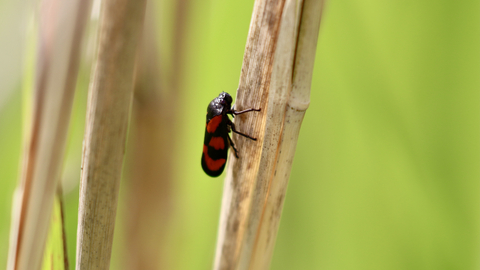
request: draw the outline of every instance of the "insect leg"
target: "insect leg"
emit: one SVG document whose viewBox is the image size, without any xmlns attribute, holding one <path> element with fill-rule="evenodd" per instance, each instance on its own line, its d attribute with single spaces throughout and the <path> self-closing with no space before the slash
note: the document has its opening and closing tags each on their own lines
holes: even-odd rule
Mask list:
<svg viewBox="0 0 480 270">
<path fill-rule="evenodd" d="M 231 115 L 237 115 L 242 114 L 247 112 L 256 111 L 261 111 L 261 107 L 260 109 L 250 108 L 251 109 L 247 109 L 242 111 L 236 111 L 232 109 L 231 113 L 233 114 Z"/>
<path fill-rule="evenodd" d="M 232 140 L 228 134 L 227 135 L 229 142 L 229 144 L 233 149 L 235 153 L 236 158 L 239 158 L 237 149 L 236 149 Z"/>
<path fill-rule="evenodd" d="M 234 123 L 233 123 L 230 121 L 229 120 L 228 126 L 230 126 L 232 131 L 233 131 L 233 132 L 245 137 L 256 141 L 257 139 L 250 136 L 246 134 L 240 132 L 236 130 Z"/>
</svg>

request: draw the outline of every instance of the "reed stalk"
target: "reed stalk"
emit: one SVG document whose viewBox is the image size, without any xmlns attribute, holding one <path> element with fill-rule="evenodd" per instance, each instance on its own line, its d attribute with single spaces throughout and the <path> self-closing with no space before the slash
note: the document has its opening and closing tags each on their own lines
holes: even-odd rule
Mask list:
<svg viewBox="0 0 480 270">
<path fill-rule="evenodd" d="M 41 4 L 35 81 L 30 122 L 25 138 L 21 177 L 13 199 L 9 254 L 7 269 L 12 270 L 31 270 L 40 269 L 44 253 L 45 244 L 51 219 L 52 210 L 61 172 L 70 117 L 79 65 L 80 51 L 85 25 L 87 21 L 90 9 L 90 1 L 69 1 L 45 0 Z"/>
<path fill-rule="evenodd" d="M 224 185 L 224 190 L 214 269 L 269 269 L 274 246 L 301 124 L 310 102 L 310 88 L 321 14 L 323 9 L 323 0 L 287 0 L 283 1 L 257 0 L 255 4 L 246 47 L 235 108 L 239 110 L 252 107 L 262 109 L 261 113 L 253 115 L 241 115 L 235 118 L 238 129 L 259 138 L 256 142 L 248 141 L 238 136 L 234 135 L 237 146 L 242 150 L 242 155 L 238 160 L 231 156 Z"/>
<path fill-rule="evenodd" d="M 135 58 L 139 41 L 143 27 L 146 0 L 104 0 L 102 4 L 99 28 L 98 49 L 91 80 L 87 110 L 87 118 L 82 161 L 77 236 L 77 247 L 76 270 L 109 269 L 113 239 L 118 196 L 129 116 L 132 102 Z"/>
</svg>

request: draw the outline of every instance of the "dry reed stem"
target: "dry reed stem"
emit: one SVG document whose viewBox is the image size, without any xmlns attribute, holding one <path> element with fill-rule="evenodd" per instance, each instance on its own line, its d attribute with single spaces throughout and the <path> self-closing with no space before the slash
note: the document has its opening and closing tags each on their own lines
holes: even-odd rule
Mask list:
<svg viewBox="0 0 480 270">
<path fill-rule="evenodd" d="M 10 241 L 9 259 L 7 269 L 24 270 L 40 269 L 56 190 L 62 167 L 66 138 L 73 99 L 79 63 L 80 47 L 86 22 L 88 18 L 90 7 L 90 1 L 67 1 L 47 0 L 42 3 L 37 58 L 36 81 L 35 85 L 31 123 L 25 145 L 20 184 L 15 193 L 12 211 L 12 221 Z"/>
<path fill-rule="evenodd" d="M 179 83 L 172 80 L 180 78 L 181 70 L 169 67 L 169 72 L 163 72 L 160 68 L 160 59 L 164 59 L 170 55 L 160 55 L 159 47 L 165 45 L 165 41 L 158 45 L 157 40 L 154 8 L 155 2 L 148 1 L 143 35 L 138 49 L 131 124 L 126 161 L 128 165 L 124 196 L 126 202 L 123 216 L 127 218 L 124 225 L 126 245 L 122 249 L 121 269 L 139 269 L 146 270 L 167 269 L 171 259 L 168 255 L 169 247 L 166 243 L 167 234 L 170 218 L 172 214 L 173 160 L 170 156 L 176 151 L 171 139 L 175 137 L 175 121 L 179 114 L 172 114 L 177 105 L 179 90 L 175 87 Z M 183 26 L 184 22 L 179 22 L 176 26 L 175 35 L 184 35 Z M 180 67 L 178 54 L 175 59 L 176 67 Z M 182 44 L 174 44 L 177 49 Z M 167 74 L 176 74 L 168 77 Z"/>
<path fill-rule="evenodd" d="M 255 3 L 244 59 L 237 100 L 238 110 L 250 107 L 262 107 L 262 113 L 255 116 L 237 117 L 238 129 L 258 137 L 258 142 L 249 142 L 236 137 L 238 147 L 242 149 L 242 157 L 236 160 L 231 156 L 224 187 L 220 224 L 214 269 L 268 269 L 270 264 L 299 132 L 302 120 L 309 103 L 310 87 L 319 26 L 323 4 L 322 0 L 304 0 L 268 1 L 260 0 Z"/>
<path fill-rule="evenodd" d="M 125 143 L 129 116 L 133 92 L 134 66 L 137 45 L 142 32 L 146 1 L 122 0 L 104 0 L 102 4 L 99 31 L 99 46 L 90 86 L 82 163 L 82 171 L 80 187 L 80 196 L 77 238 L 77 251 L 76 270 L 109 269 L 120 179 L 125 148 Z"/>
</svg>

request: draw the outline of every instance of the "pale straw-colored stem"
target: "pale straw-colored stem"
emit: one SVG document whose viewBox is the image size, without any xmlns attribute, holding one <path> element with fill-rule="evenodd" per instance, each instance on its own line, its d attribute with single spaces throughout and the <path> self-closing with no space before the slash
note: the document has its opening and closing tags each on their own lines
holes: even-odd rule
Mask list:
<svg viewBox="0 0 480 270">
<path fill-rule="evenodd" d="M 104 0 L 102 4 L 99 29 L 98 50 L 90 85 L 85 136 L 82 161 L 78 226 L 77 233 L 77 247 L 76 270 L 82 270 L 109 269 L 119 188 L 128 122 L 133 92 L 134 68 L 136 50 L 143 27 L 146 0 Z"/>
<path fill-rule="evenodd" d="M 242 70 L 236 108 L 240 110 L 249 107 L 262 108 L 262 113 L 236 117 L 237 128 L 258 138 L 257 142 L 244 140 L 238 136 L 234 138 L 240 150 L 241 157 L 237 160 L 231 155 L 224 186 L 220 224 L 214 269 L 268 269 L 270 264 L 297 142 L 302 119 L 309 104 L 310 88 L 323 0 L 304 0 L 268 1 L 258 0 L 255 4 Z"/>
<path fill-rule="evenodd" d="M 79 64 L 80 48 L 84 30 L 90 11 L 90 1 L 68 1 L 44 0 L 41 5 L 37 56 L 36 79 L 34 90 L 32 116 L 26 138 L 20 183 L 14 195 L 8 264 L 7 269 L 12 270 L 33 270 L 40 269 L 56 190 L 63 162 L 64 152 Z"/>
</svg>

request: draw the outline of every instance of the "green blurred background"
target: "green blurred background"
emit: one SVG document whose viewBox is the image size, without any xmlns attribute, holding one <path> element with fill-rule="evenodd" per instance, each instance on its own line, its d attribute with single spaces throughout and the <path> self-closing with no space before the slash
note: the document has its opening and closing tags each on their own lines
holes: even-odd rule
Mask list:
<svg viewBox="0 0 480 270">
<path fill-rule="evenodd" d="M 272 263 L 272 269 L 480 269 L 480 1 L 332 1 L 328 2 L 322 18 L 311 92 L 311 103 L 303 122 Z M 200 160 L 204 131 L 206 105 L 223 90 L 235 95 L 254 1 L 191 0 L 184 9 L 185 36 L 182 43 L 181 76 L 175 118 L 174 152 L 168 153 L 173 165 L 168 219 L 164 228 L 167 232 L 158 251 L 166 269 L 210 269 L 213 261 L 224 177 L 210 178 L 201 170 Z M 11 65 L 2 61 L 0 73 L 15 80 L 7 89 L 3 81 L 0 98 L 0 267 L 6 264 L 12 195 L 18 178 L 21 152 L 23 99 L 27 76 L 14 70 L 26 71 L 19 63 L 29 63 L 28 46 L 22 45 L 23 50 Z M 74 265 L 79 176 L 87 92 L 90 73 L 89 50 L 85 49 L 73 111 L 63 176 L 69 260 Z M 174 22 L 171 13 L 173 2 L 164 1 L 155 5 L 155 11 L 159 44 L 173 36 Z M 129 186 L 122 185 L 111 269 L 121 269 L 126 239 L 122 236 L 124 196 Z M 6 39 L 2 33 L 3 54 L 8 54 L 8 43 L 28 40 L 23 32 L 18 39 Z M 1 29 L 15 33 L 28 27 L 11 28 L 12 20 L 3 19 Z M 13 8 L 9 1 L 3 0 L 0 5 L 3 14 Z M 161 54 L 168 55 L 172 48 L 167 45 L 160 47 Z M 168 67 L 174 60 L 166 58 L 160 65 Z"/>
</svg>

